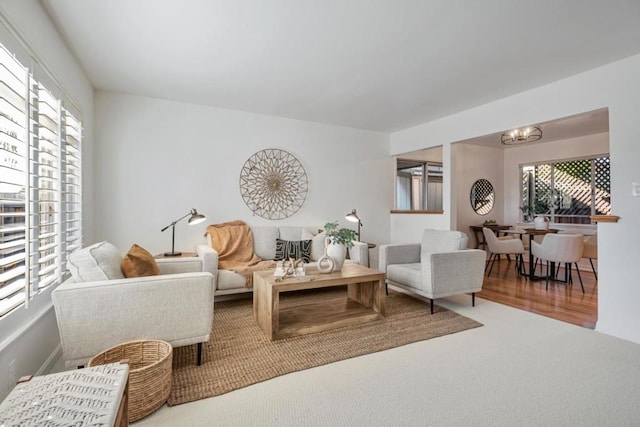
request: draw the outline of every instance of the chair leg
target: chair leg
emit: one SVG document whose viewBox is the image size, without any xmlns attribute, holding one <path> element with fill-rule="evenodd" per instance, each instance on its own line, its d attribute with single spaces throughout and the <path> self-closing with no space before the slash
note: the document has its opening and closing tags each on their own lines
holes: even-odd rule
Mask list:
<svg viewBox="0 0 640 427">
<path fill-rule="evenodd" d="M 434 314 L 434 300 L 432 299 L 430 299 L 430 313 L 433 314 Z"/>
<path fill-rule="evenodd" d="M 589 259 L 591 266 L 593 272 L 595 277 L 596 283 L 598 279 L 597 273 L 595 269 L 594 265 L 591 258 L 589 258 Z"/>
<path fill-rule="evenodd" d="M 549 261 L 546 261 L 546 267 L 545 284 L 545 290 L 548 290 L 549 282 Z"/>
<path fill-rule="evenodd" d="M 385 293 L 386 295 L 390 294 L 388 292 L 388 285 L 385 281 Z"/>
<path fill-rule="evenodd" d="M 572 285 L 573 284 L 572 273 L 572 267 L 571 263 L 565 263 L 565 268 L 567 272 L 568 270 L 568 278 L 567 283 Z"/>
<path fill-rule="evenodd" d="M 493 259 L 491 263 L 491 265 L 489 269 L 488 276 L 490 275 L 496 260 L 499 256 L 498 254 L 493 254 Z"/>
<path fill-rule="evenodd" d="M 198 343 L 197 344 L 197 365 L 200 366 L 202 361 L 202 343 L 200 342 Z"/>
<path fill-rule="evenodd" d="M 579 279 L 581 287 L 583 293 L 585 293 L 583 284 L 580 273 L 578 268 L 578 264 L 576 263 L 575 262 L 576 268 L 576 269 Z"/>
<path fill-rule="evenodd" d="M 475 307 L 475 293 L 476 292 L 472 293 L 472 307 Z"/>
</svg>

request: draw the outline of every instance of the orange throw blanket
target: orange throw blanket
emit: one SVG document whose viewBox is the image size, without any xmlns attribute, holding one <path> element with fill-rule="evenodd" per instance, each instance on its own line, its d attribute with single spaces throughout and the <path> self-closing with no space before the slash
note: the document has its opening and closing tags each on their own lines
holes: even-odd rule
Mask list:
<svg viewBox="0 0 640 427">
<path fill-rule="evenodd" d="M 218 264 L 219 268 L 234 271 L 242 275 L 245 279 L 245 287 L 253 287 L 253 272 L 276 267 L 275 261 L 264 261 L 253 253 L 253 238 L 251 230 L 244 222 L 239 220 L 229 222 L 218 224 L 208 226 L 205 236 L 209 235 L 211 246 L 218 252 Z"/>
</svg>

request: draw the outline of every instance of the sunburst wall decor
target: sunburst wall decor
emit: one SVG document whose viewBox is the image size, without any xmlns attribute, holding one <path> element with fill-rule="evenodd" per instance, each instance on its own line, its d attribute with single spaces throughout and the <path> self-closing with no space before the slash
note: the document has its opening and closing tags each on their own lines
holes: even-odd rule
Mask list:
<svg viewBox="0 0 640 427">
<path fill-rule="evenodd" d="M 254 214 L 267 219 L 283 219 L 292 215 L 300 209 L 306 198 L 308 190 L 308 181 L 306 171 L 296 157 L 285 151 L 277 149 L 266 149 L 253 154 L 243 165 L 240 175 L 240 189 L 243 200 Z"/>
</svg>

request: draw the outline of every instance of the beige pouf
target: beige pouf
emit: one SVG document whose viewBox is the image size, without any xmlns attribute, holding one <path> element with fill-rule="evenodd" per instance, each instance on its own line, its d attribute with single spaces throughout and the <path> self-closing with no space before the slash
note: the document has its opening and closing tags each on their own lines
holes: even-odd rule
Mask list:
<svg viewBox="0 0 640 427">
<path fill-rule="evenodd" d="M 172 378 L 172 347 L 168 342 L 157 340 L 137 340 L 123 343 L 106 350 L 93 357 L 88 363 L 89 367 L 128 360 L 130 368 L 129 377 L 129 422 L 134 422 L 150 414 L 164 404 L 168 398 L 171 390 Z"/>
</svg>

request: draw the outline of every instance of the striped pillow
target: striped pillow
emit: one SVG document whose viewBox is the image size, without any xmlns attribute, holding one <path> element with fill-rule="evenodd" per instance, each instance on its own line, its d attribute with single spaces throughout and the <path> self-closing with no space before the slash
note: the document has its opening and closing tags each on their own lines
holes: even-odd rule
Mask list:
<svg viewBox="0 0 640 427">
<path fill-rule="evenodd" d="M 311 252 L 312 240 L 290 241 L 286 240 L 276 239 L 276 254 L 274 260 L 278 261 L 281 260 L 286 260 L 290 258 L 298 259 L 302 258 L 303 262 L 307 263 L 310 262 L 311 256 L 310 258 Z"/>
</svg>

